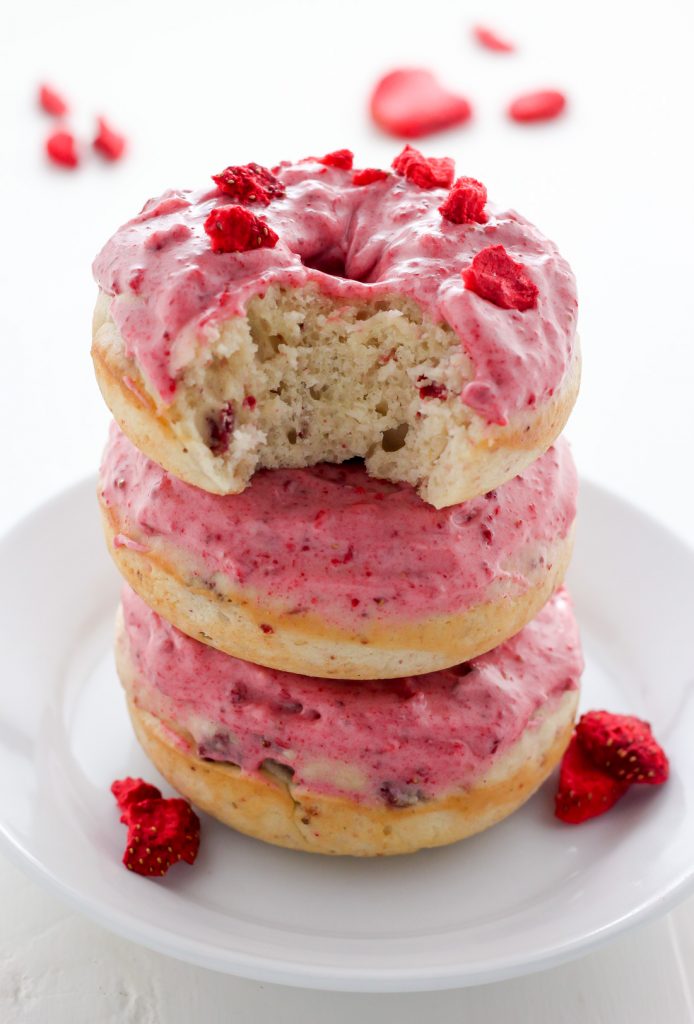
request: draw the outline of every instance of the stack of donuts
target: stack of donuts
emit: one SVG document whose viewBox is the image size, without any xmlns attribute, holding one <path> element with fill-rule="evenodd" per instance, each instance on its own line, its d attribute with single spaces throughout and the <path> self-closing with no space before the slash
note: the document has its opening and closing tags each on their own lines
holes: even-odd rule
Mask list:
<svg viewBox="0 0 694 1024">
<path fill-rule="evenodd" d="M 456 841 L 491 826 L 519 807 L 551 773 L 570 741 L 583 659 L 570 599 L 562 584 L 571 553 L 578 484 L 571 455 L 560 434 L 576 398 L 580 373 L 574 276 L 554 245 L 520 215 L 489 203 L 482 183 L 456 175 L 451 159 L 428 159 L 408 145 L 389 170 L 355 169 L 349 150 L 267 168 L 254 164 L 227 167 L 199 191 L 167 191 L 116 232 L 94 262 L 99 287 L 92 352 L 99 385 L 115 419 L 101 466 L 99 496 L 107 545 L 125 581 L 117 623 L 116 662 L 136 735 L 155 767 L 185 798 L 231 827 L 267 842 L 306 851 L 363 856 L 397 854 Z"/>
</svg>

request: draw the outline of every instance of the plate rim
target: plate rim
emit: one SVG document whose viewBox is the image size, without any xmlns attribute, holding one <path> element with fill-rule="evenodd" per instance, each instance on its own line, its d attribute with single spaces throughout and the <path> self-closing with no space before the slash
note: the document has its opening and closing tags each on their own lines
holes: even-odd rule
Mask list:
<svg viewBox="0 0 694 1024">
<path fill-rule="evenodd" d="M 235 974 L 256 980 L 305 988 L 333 991 L 378 992 L 434 991 L 491 983 L 552 968 L 598 948 L 628 929 L 666 913 L 694 890 L 694 860 L 689 869 L 683 869 L 654 895 L 644 898 L 633 908 L 588 934 L 564 941 L 553 949 L 541 949 L 529 954 L 508 956 L 501 961 L 477 963 L 467 971 L 464 963 L 443 965 L 439 967 L 354 967 L 314 964 L 230 949 L 221 952 L 211 943 L 194 940 L 108 904 L 100 904 L 60 877 L 25 846 L 0 816 L 0 847 L 12 862 L 43 887 L 99 925 L 126 939 L 178 960 L 223 973 Z M 581 474 L 580 489 L 594 492 L 595 498 L 615 504 L 669 538 L 694 557 L 694 548 L 674 530 L 627 499 Z M 16 531 L 30 527 L 32 521 L 48 512 L 51 506 L 75 499 L 81 492 L 94 491 L 97 477 L 90 474 L 54 493 L 19 518 L 0 536 L 0 556 Z"/>
</svg>

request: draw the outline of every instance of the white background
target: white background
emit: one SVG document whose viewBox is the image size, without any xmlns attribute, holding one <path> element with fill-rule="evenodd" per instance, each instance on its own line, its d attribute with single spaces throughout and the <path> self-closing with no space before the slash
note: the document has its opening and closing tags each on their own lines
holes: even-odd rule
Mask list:
<svg viewBox="0 0 694 1024">
<path fill-rule="evenodd" d="M 113 229 L 165 186 L 195 186 L 227 163 L 267 162 L 348 146 L 356 151 L 358 165 L 387 165 L 400 145 L 373 130 L 364 111 L 370 87 L 380 73 L 396 65 L 425 65 L 472 99 L 476 114 L 471 124 L 421 143 L 429 154 L 455 156 L 459 172 L 482 179 L 495 199 L 515 205 L 557 241 L 578 274 L 585 367 L 582 394 L 568 430 L 581 471 L 641 505 L 693 543 L 694 335 L 691 324 L 694 271 L 694 180 L 691 153 L 694 17 L 690 3 L 496 2 L 287 0 L 205 3 L 82 0 L 74 3 L 23 2 L 3 10 L 0 44 L 0 346 L 0 424 L 4 441 L 0 525 L 3 530 L 35 503 L 95 469 L 108 422 L 90 368 L 91 259 Z M 124 1022 L 345 1020 L 499 1020 L 550 1022 L 693 1021 L 694 903 L 583 961 L 544 975 L 462 993 L 379 997 L 300 993 L 214 975 L 166 960 L 111 937 L 54 902 L 0 860 L 0 1019 L 4 1024 Z M 41 153 L 50 120 L 35 109 L 36 84 L 43 77 L 57 84 L 75 104 L 74 126 L 89 138 L 95 114 L 103 112 L 129 135 L 130 152 L 121 165 L 107 166 L 94 157 L 74 174 L 46 166 Z M 571 100 L 566 117 L 548 126 L 519 127 L 505 120 L 502 109 L 515 92 L 544 85 L 565 88 Z M 468 31 L 477 19 L 493 24 L 519 42 L 519 53 L 508 58 L 477 49 Z"/>
</svg>

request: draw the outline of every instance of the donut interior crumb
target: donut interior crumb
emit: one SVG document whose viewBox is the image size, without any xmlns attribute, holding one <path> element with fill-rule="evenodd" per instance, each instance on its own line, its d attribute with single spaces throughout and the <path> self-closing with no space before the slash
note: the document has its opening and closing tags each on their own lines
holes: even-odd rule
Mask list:
<svg viewBox="0 0 694 1024">
<path fill-rule="evenodd" d="M 441 474 L 450 472 L 449 458 L 442 458 L 458 435 L 465 436 L 474 417 L 459 398 L 472 369 L 456 335 L 447 325 L 434 323 L 413 303 L 394 299 L 360 303 L 339 302 L 312 288 L 289 290 L 274 286 L 250 301 L 246 317 L 236 317 L 221 324 L 217 337 L 203 347 L 181 373 L 173 406 L 169 411 L 182 445 L 193 448 L 209 476 L 227 490 L 242 490 L 258 468 L 303 467 L 323 461 L 338 463 L 354 457 L 362 457 L 371 476 L 410 483 L 435 502 L 437 465 Z"/>
</svg>

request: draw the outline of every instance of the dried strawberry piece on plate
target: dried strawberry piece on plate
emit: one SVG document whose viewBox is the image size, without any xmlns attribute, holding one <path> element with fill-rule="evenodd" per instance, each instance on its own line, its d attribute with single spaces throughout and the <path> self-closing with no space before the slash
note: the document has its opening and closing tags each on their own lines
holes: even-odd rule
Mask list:
<svg viewBox="0 0 694 1024">
<path fill-rule="evenodd" d="M 487 219 L 484 209 L 487 199 L 487 189 L 482 183 L 473 178 L 467 177 L 461 177 L 455 182 L 443 204 L 438 208 L 444 219 L 456 224 L 475 223 L 473 222 L 484 223 Z"/>
<path fill-rule="evenodd" d="M 669 761 L 663 749 L 653 736 L 650 724 L 636 717 L 616 714 L 605 711 L 590 711 L 582 716 L 577 725 L 576 734 L 580 744 L 595 766 L 619 781 L 660 785 L 667 780 L 669 773 Z"/>
<path fill-rule="evenodd" d="M 628 783 L 619 781 L 597 768 L 582 748 L 575 734 L 565 753 L 561 764 L 559 784 L 555 799 L 555 815 L 562 821 L 572 824 L 578 824 L 605 813 L 624 795 L 629 787 Z"/>
<path fill-rule="evenodd" d="M 466 98 L 443 87 L 431 71 L 419 68 L 406 68 L 392 71 L 379 80 L 373 92 L 370 103 L 371 117 L 379 127 L 390 134 L 402 138 L 418 138 L 466 122 L 472 116 L 472 106 Z"/>
<path fill-rule="evenodd" d="M 127 777 L 121 780 L 114 781 L 111 786 L 111 791 L 116 799 L 118 806 L 123 813 L 121 819 L 125 823 L 129 821 L 130 810 L 133 805 L 144 800 L 162 797 L 161 791 L 155 786 L 146 782 L 140 778 Z"/>
</svg>

